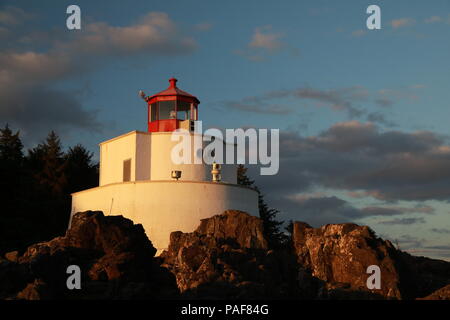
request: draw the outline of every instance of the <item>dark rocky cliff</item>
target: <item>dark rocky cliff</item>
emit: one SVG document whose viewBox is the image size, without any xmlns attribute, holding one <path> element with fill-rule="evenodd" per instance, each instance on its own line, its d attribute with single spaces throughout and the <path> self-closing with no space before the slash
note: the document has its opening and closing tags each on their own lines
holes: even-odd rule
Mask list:
<svg viewBox="0 0 450 320">
<path fill-rule="evenodd" d="M 50 241 L 30 246 L 22 256 L 16 253 L 6 254 L 9 259 L 0 259 L 0 299 L 113 299 L 172 298 L 178 296 L 178 290 L 173 275 L 165 269 L 160 267 L 154 256 L 157 251 L 147 237 L 142 226 L 133 224 L 131 220 L 118 216 L 104 216 L 102 212 L 93 212 L 90 211 L 76 214 L 73 219 L 71 228 L 64 237 L 58 237 Z M 82 279 L 81 290 L 68 290 L 66 284 L 67 276 L 66 270 L 69 265 L 78 265 L 81 270 Z"/>
<path fill-rule="evenodd" d="M 89 212 L 79 213 L 74 216 L 72 227 L 65 236 L 31 246 L 22 254 L 15 252 L 7 254 L 5 259 L 0 259 L 0 299 L 174 299 L 183 298 L 206 299 L 252 299 L 257 298 L 282 299 L 450 299 L 448 287 L 450 283 L 450 262 L 412 256 L 396 249 L 392 244 L 377 237 L 368 227 L 351 224 L 326 225 L 319 228 L 313 228 L 306 223 L 298 222 L 294 223 L 292 242 L 284 248 L 269 250 L 263 235 L 262 221 L 243 212 L 231 210 L 202 221 L 193 233 L 172 232 L 169 248 L 158 257 L 154 257 L 156 250 L 146 236 L 142 226 L 120 216 L 105 216 L 100 212 Z M 82 290 L 68 290 L 66 284 L 67 277 L 66 268 L 73 264 L 80 266 L 82 273 Z M 381 289 L 367 290 L 366 281 L 369 276 L 365 271 L 369 265 L 378 265 L 381 271 Z"/>
</svg>

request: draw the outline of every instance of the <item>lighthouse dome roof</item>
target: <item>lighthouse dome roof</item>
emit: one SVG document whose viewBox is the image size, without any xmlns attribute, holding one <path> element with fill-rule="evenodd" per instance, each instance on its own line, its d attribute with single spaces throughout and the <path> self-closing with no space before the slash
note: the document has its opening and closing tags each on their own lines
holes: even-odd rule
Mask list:
<svg viewBox="0 0 450 320">
<path fill-rule="evenodd" d="M 191 101 L 199 105 L 200 101 L 196 97 L 182 90 L 177 87 L 176 82 L 179 81 L 175 78 L 173 77 L 168 80 L 170 84 L 168 88 L 160 92 L 149 97 L 148 100 L 150 103 L 155 102 L 159 100 L 158 98 L 161 98 L 161 100 L 172 100 L 172 96 L 174 101 L 180 97 L 183 100 L 193 100 Z"/>
</svg>

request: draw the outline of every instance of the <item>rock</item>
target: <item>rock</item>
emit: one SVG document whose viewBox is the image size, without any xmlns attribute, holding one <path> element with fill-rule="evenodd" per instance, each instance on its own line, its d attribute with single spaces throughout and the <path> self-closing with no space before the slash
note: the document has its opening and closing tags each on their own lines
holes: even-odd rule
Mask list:
<svg viewBox="0 0 450 320">
<path fill-rule="evenodd" d="M 326 225 L 319 228 L 313 228 L 305 223 L 295 222 L 293 226 L 293 243 L 299 264 L 311 273 L 311 275 L 327 283 L 327 289 L 332 295 L 345 289 L 347 291 L 371 292 L 374 298 L 382 297 L 400 299 L 401 295 L 399 287 L 399 276 L 391 253 L 394 249 L 391 244 L 376 237 L 368 227 L 349 223 L 345 224 Z M 365 272 L 371 264 L 380 267 L 382 283 L 381 289 L 367 289 L 366 282 L 369 275 Z M 348 284 L 348 288 L 337 285 L 338 284 Z M 362 294 L 369 297 L 371 294 Z"/>
<path fill-rule="evenodd" d="M 102 212 L 88 211 L 74 214 L 71 228 L 64 237 L 58 237 L 47 242 L 35 244 L 27 248 L 24 254 L 16 258 L 17 263 L 6 260 L 0 260 L 0 280 L 8 278 L 7 285 L 0 288 L 0 298 L 25 299 L 49 299 L 53 297 L 71 299 L 106 299 L 151 298 L 178 297 L 178 291 L 174 277 L 168 270 L 160 267 L 158 260 L 153 257 L 156 251 L 141 225 L 135 225 L 132 221 L 121 216 L 104 216 Z M 78 265 L 81 270 L 81 284 L 82 290 L 68 290 L 66 283 L 68 275 L 66 271 L 69 265 Z"/>
<path fill-rule="evenodd" d="M 17 262 L 19 254 L 19 252 L 17 251 L 11 251 L 13 252 L 9 252 L 5 254 L 5 258 L 10 261 L 13 262 Z"/>
<path fill-rule="evenodd" d="M 169 249 L 161 254 L 165 264 L 176 276 L 178 286 L 184 297 L 190 298 L 227 299 L 233 299 L 244 298 L 248 299 L 263 298 L 291 298 L 298 295 L 296 283 L 296 265 L 292 255 L 285 252 L 275 252 L 267 250 L 267 243 L 263 236 L 263 226 L 261 220 L 240 211 L 228 210 L 223 213 L 201 221 L 200 226 L 192 233 L 173 232 L 170 237 Z"/>
<path fill-rule="evenodd" d="M 450 283 L 450 262 L 422 257 L 413 256 L 405 252 L 397 250 L 394 253 L 395 258 L 400 275 L 400 280 L 403 299 L 414 299 L 428 296 L 439 289 L 444 287 Z"/>
<path fill-rule="evenodd" d="M 141 225 L 135 225 L 132 221 L 121 216 L 105 216 L 100 212 L 89 211 L 75 214 L 72 221 L 72 226 L 65 236 L 29 246 L 22 255 L 16 252 L 6 253 L 6 259 L 0 258 L 0 299 L 150 299 L 154 298 L 237 299 L 449 299 L 450 283 L 450 263 L 443 261 L 414 256 L 396 249 L 390 242 L 379 239 L 369 227 L 352 224 L 335 224 L 314 228 L 303 222 L 294 222 L 291 243 L 270 251 L 263 236 L 263 224 L 260 219 L 239 211 L 229 210 L 221 214 L 201 221 L 199 227 L 192 233 L 172 232 L 168 249 L 158 257 L 154 256 L 156 251 Z M 81 290 L 68 290 L 66 284 L 68 276 L 67 267 L 71 265 L 78 265 L 81 270 Z M 370 265 L 377 265 L 381 271 L 381 289 L 368 289 L 365 284 L 369 275 L 365 272 Z"/>
<path fill-rule="evenodd" d="M 303 222 L 294 222 L 292 240 L 298 263 L 305 271 L 322 282 L 320 297 L 330 299 L 412 299 L 426 295 L 450 283 L 450 263 L 421 257 L 414 257 L 398 250 L 389 242 L 377 237 L 369 227 L 349 223 L 343 224 L 326 225 L 319 228 L 314 228 Z M 375 265 L 379 267 L 381 272 L 381 288 L 369 290 L 366 285 L 367 278 L 371 276 L 365 272 L 370 265 Z"/>
<path fill-rule="evenodd" d="M 40 279 L 35 279 L 33 283 L 29 283 L 23 290 L 18 293 L 16 297 L 17 299 L 26 300 L 41 300 L 55 298 L 49 291 L 48 285 L 43 281 Z"/>
<path fill-rule="evenodd" d="M 423 298 L 418 298 L 418 300 L 450 300 L 450 285 L 448 285 L 442 288 Z"/>
<path fill-rule="evenodd" d="M 229 210 L 220 215 L 216 215 L 207 219 L 202 219 L 200 224 L 196 231 L 198 233 L 216 238 L 227 239 L 233 239 L 241 248 L 267 249 L 267 242 L 263 235 L 263 225 L 262 220 L 258 218 L 241 211 L 235 210 Z"/>
</svg>

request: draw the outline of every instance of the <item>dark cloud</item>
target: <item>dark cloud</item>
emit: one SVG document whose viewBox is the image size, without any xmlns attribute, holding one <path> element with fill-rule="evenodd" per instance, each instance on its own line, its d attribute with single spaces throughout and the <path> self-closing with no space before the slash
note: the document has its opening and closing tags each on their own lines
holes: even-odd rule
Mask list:
<svg viewBox="0 0 450 320">
<path fill-rule="evenodd" d="M 423 205 L 418 208 L 414 206 L 417 202 L 427 200 L 450 200 L 450 148 L 446 143 L 446 138 L 427 131 L 403 132 L 396 130 L 382 131 L 372 123 L 362 123 L 355 120 L 336 124 L 315 136 L 304 137 L 294 132 L 280 132 L 280 169 L 276 176 L 259 176 L 254 168 L 250 169 L 257 182 L 266 194 L 271 204 L 285 212 L 287 219 L 303 219 L 303 216 L 330 223 L 325 216 L 331 216 L 333 206 L 336 213 L 334 221 L 342 221 L 364 216 L 373 215 L 375 211 L 381 216 L 418 213 L 423 214 L 433 213 L 433 208 Z M 312 214 L 309 206 L 305 208 L 305 204 L 298 201 L 298 195 L 318 190 L 333 190 L 346 191 L 351 198 L 361 198 L 372 197 L 390 204 L 401 200 L 410 201 L 409 209 L 390 205 L 377 207 L 370 207 L 356 211 L 347 203 L 336 201 L 322 220 L 314 218 L 320 213 Z M 329 198 L 327 203 L 332 203 Z"/>
<path fill-rule="evenodd" d="M 450 245 L 433 245 L 435 246 L 430 246 L 424 247 L 428 249 L 444 250 L 449 250 L 450 252 Z"/>
<path fill-rule="evenodd" d="M 385 97 L 381 97 L 374 100 L 375 103 L 380 106 L 385 107 L 389 107 L 393 105 L 395 103 L 390 99 Z"/>
<path fill-rule="evenodd" d="M 330 196 L 302 194 L 295 194 L 278 200 L 277 205 L 280 205 L 283 201 L 283 208 L 290 208 L 289 219 L 294 219 L 303 220 L 315 226 L 319 226 L 326 223 L 334 223 L 357 222 L 361 219 L 371 217 L 380 217 L 404 215 L 413 213 L 424 214 L 430 214 L 434 213 L 434 209 L 428 206 L 410 207 L 378 206 L 370 206 L 359 208 L 354 207 L 351 203 L 335 196 Z M 407 218 L 401 219 L 394 219 L 392 224 L 409 224 Z M 415 218 L 419 223 L 421 218 Z M 389 224 L 386 222 L 380 222 L 383 224 Z"/>
<path fill-rule="evenodd" d="M 398 125 L 393 121 L 388 119 L 388 114 L 395 103 L 401 100 L 413 101 L 419 99 L 415 91 L 423 86 L 415 85 L 398 89 L 383 89 L 371 92 L 366 88 L 362 86 L 355 86 L 332 89 L 320 89 L 307 86 L 290 89 L 271 91 L 260 95 L 245 97 L 239 100 L 231 101 L 223 101 L 219 104 L 227 108 L 229 107 L 246 112 L 270 114 L 288 114 L 293 113 L 300 107 L 304 108 L 312 106 L 316 108 L 328 108 L 334 111 L 345 113 L 349 119 L 355 119 L 367 121 L 382 125 L 388 128 L 396 127 Z"/>
<path fill-rule="evenodd" d="M 401 91 L 389 90 L 385 89 L 371 94 L 369 90 L 361 86 L 354 86 L 352 87 L 333 89 L 320 89 L 308 87 L 303 87 L 287 90 L 276 90 L 257 96 L 253 96 L 245 97 L 239 100 L 231 101 L 224 101 L 220 103 L 224 107 L 229 108 L 229 107 L 246 112 L 269 114 L 287 114 L 294 113 L 299 106 L 306 107 L 311 105 L 317 108 L 329 108 L 335 111 L 346 113 L 349 119 L 360 119 L 380 124 L 386 127 L 395 127 L 397 124 L 387 118 L 385 113 L 387 108 L 371 111 L 362 106 L 371 103 L 377 106 L 387 107 L 393 105 L 396 100 L 403 99 L 406 93 L 402 94 Z M 301 105 L 291 101 L 292 99 L 301 103 Z"/>
<path fill-rule="evenodd" d="M 23 23 L 33 17 L 34 15 L 23 10 L 23 9 L 12 6 L 5 6 L 0 12 L 0 23 L 1 25 L 10 26 L 14 26 L 14 27 Z"/>
<path fill-rule="evenodd" d="M 431 231 L 435 233 L 444 234 L 450 234 L 450 229 L 440 228 L 432 228 Z"/>
<path fill-rule="evenodd" d="M 322 90 L 310 88 L 301 88 L 297 89 L 292 92 L 293 96 L 302 99 L 308 99 L 323 103 L 331 107 L 332 109 L 346 111 L 351 118 L 359 117 L 365 112 L 360 109 L 354 106 L 354 102 L 367 99 L 368 95 L 368 91 L 361 87 L 352 87 L 350 88 L 346 88 L 335 90 Z"/>
<path fill-rule="evenodd" d="M 389 127 L 391 128 L 397 126 L 397 124 L 396 123 L 392 121 L 387 119 L 386 115 L 383 114 L 383 113 L 376 111 L 375 112 L 371 112 L 367 114 L 366 120 L 371 122 L 381 124 L 385 126 L 385 127 Z"/>
<path fill-rule="evenodd" d="M 0 74 L 0 118 L 4 123 L 8 122 L 18 127 L 30 137 L 42 137 L 52 129 L 64 131 L 76 128 L 91 131 L 103 130 L 97 118 L 95 110 L 84 108 L 78 92 L 60 89 L 61 82 L 80 74 L 97 70 L 113 59 L 140 56 L 165 56 L 189 54 L 194 50 L 196 45 L 194 40 L 183 35 L 167 14 L 159 12 L 149 12 L 132 25 L 119 27 L 103 23 L 94 22 L 83 26 L 83 32 L 57 32 L 53 30 L 35 30 L 22 34 L 23 30 L 10 27 L 31 16 L 22 9 L 10 7 L 0 11 L 0 22 L 7 26 L 1 29 L 0 36 L 7 33 L 9 42 L 0 50 L 0 65 L 2 66 Z"/>
<path fill-rule="evenodd" d="M 408 225 L 420 223 L 425 223 L 425 219 L 423 218 L 398 218 L 391 220 L 377 222 L 380 224 L 391 225 Z"/>
<path fill-rule="evenodd" d="M 76 95 L 52 89 L 48 87 L 33 87 L 27 89 L 25 94 L 17 88 L 13 91 L 11 89 L 5 92 L 0 88 L 0 119 L 6 119 L 10 125 L 17 128 L 21 128 L 21 132 L 28 143 L 35 143 L 40 140 L 51 130 L 59 132 L 76 128 L 81 129 L 86 129 L 92 131 L 101 131 L 103 128 L 97 119 L 94 111 L 88 112 L 82 106 Z"/>
</svg>

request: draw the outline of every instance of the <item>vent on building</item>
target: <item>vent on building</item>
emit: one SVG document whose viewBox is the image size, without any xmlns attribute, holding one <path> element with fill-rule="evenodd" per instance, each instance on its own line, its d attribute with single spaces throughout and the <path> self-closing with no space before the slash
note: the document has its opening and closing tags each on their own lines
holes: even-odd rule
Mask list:
<svg viewBox="0 0 450 320">
<path fill-rule="evenodd" d="M 123 182 L 126 182 L 131 180 L 131 159 L 128 159 L 123 161 Z"/>
</svg>

